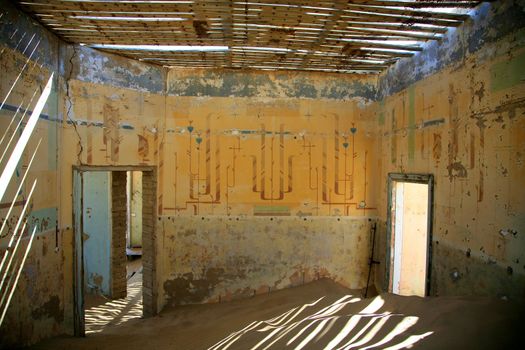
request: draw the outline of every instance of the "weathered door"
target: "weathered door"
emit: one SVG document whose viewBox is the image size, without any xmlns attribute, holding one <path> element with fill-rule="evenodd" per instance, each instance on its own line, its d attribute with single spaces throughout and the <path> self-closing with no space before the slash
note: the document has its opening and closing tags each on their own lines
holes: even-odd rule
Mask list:
<svg viewBox="0 0 525 350">
<path fill-rule="evenodd" d="M 111 200 L 110 195 L 111 191 L 110 182 L 110 172 L 100 171 L 87 171 L 83 173 L 83 201 L 82 205 L 84 258 L 84 277 L 86 291 L 93 293 L 98 293 L 110 297 L 111 292 L 110 288 L 111 268 Z"/>
</svg>

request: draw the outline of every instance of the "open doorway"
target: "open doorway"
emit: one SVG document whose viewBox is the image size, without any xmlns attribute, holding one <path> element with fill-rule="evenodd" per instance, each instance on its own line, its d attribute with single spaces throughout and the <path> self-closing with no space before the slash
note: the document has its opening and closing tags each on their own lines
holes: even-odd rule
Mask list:
<svg viewBox="0 0 525 350">
<path fill-rule="evenodd" d="M 389 291 L 395 294 L 425 296 L 429 293 L 431 246 L 433 190 L 433 176 L 416 174 L 389 174 L 388 199 L 388 218 L 387 222 L 389 262 L 388 274 L 389 278 Z"/>
<path fill-rule="evenodd" d="M 127 171 L 127 181 L 126 185 L 127 189 L 127 219 L 126 242 L 126 255 L 128 256 L 128 260 L 140 259 L 142 255 L 142 171 Z"/>
<path fill-rule="evenodd" d="M 126 241 L 125 253 L 127 258 L 126 269 L 126 280 L 127 292 L 126 301 L 127 309 L 124 313 L 126 317 L 131 318 L 142 315 L 142 285 L 143 275 L 142 252 L 142 233 L 143 229 L 142 220 L 143 204 L 142 175 L 142 171 L 127 171 L 126 192 L 126 208 L 127 212 Z"/>
<path fill-rule="evenodd" d="M 154 276 L 154 232 L 156 185 L 155 170 L 147 166 L 146 170 L 133 167 L 79 167 L 74 170 L 74 183 L 75 261 L 75 334 L 81 336 L 87 333 L 97 333 L 110 326 L 120 324 L 130 319 L 155 314 L 153 286 Z"/>
</svg>

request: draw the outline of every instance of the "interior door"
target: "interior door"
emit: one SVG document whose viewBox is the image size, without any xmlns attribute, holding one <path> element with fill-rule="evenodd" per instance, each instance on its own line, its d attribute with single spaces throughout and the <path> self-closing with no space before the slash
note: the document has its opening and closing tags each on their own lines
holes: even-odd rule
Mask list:
<svg viewBox="0 0 525 350">
<path fill-rule="evenodd" d="M 87 171 L 83 173 L 83 198 L 82 209 L 83 225 L 82 230 L 83 234 L 84 256 L 84 278 L 86 290 L 92 293 L 106 295 L 104 296 L 111 297 L 111 237 L 110 172 L 102 171 Z"/>
<path fill-rule="evenodd" d="M 73 173 L 73 181 L 74 231 L 74 332 L 75 336 L 85 336 L 84 302 L 84 283 L 83 248 L 82 225 L 82 207 L 83 185 L 82 172 L 75 170 Z"/>
</svg>

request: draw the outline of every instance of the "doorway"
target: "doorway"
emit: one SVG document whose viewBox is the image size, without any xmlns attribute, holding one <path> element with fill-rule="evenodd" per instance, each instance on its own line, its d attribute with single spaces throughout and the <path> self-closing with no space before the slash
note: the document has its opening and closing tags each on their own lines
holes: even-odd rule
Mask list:
<svg viewBox="0 0 525 350">
<path fill-rule="evenodd" d="M 128 256 L 128 260 L 132 260 L 136 257 L 140 257 L 142 254 L 142 172 L 138 171 L 127 171 L 127 219 L 126 242 L 126 255 Z"/>
<path fill-rule="evenodd" d="M 151 167 L 100 167 L 85 166 L 73 168 L 74 232 L 74 306 L 75 335 L 83 336 L 87 333 L 100 332 L 108 326 L 122 323 L 132 318 L 155 315 L 156 295 L 153 290 L 155 273 L 154 237 L 156 213 L 156 182 L 155 169 Z"/>
<path fill-rule="evenodd" d="M 388 258 L 389 266 L 387 271 L 389 292 L 401 295 L 427 296 L 429 293 L 431 249 L 433 188 L 433 175 L 427 174 L 401 174 L 391 173 L 388 178 L 388 202 L 387 225 Z"/>
</svg>

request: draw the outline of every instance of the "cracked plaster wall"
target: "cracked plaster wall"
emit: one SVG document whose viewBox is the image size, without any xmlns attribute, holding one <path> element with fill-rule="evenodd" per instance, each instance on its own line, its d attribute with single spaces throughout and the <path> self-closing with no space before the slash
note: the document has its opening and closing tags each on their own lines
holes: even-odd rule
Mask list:
<svg viewBox="0 0 525 350">
<path fill-rule="evenodd" d="M 0 131 L 10 130 L 0 149 L 9 156 L 18 138 L 16 136 L 8 148 L 7 141 L 13 134 L 19 136 L 22 128 L 15 130 L 21 115 L 26 121 L 51 74 L 54 73 L 53 88 L 31 138 L 14 174 L 0 208 L 0 222 L 4 223 L 10 202 L 15 198 L 15 206 L 0 240 L 0 255 L 4 255 L 18 219 L 22 214 L 22 208 L 27 202 L 29 215 L 24 215 L 27 221 L 26 229 L 15 254 L 13 244 L 9 254 L 15 258 L 7 270 L 8 258 L 2 270 L 2 277 L 11 282 L 2 286 L 3 301 L 7 301 L 7 293 L 12 290 L 17 272 L 21 271 L 20 278 L 15 288 L 3 323 L 0 329 L 0 348 L 10 348 L 21 345 L 27 345 L 47 337 L 64 333 L 67 328 L 67 318 L 65 312 L 68 306 L 64 295 L 65 255 L 62 249 L 63 241 L 59 232 L 58 213 L 60 202 L 59 188 L 60 176 L 60 161 L 58 155 L 60 140 L 60 124 L 63 93 L 60 73 L 59 40 L 20 13 L 5 1 L 0 1 L 0 76 L 0 94 L 2 107 L 0 111 Z M 28 246 L 30 233 L 36 226 L 36 234 L 22 269 L 21 265 L 22 257 Z M 27 168 L 31 157 L 36 150 L 35 158 L 20 193 L 17 189 Z M 32 198 L 27 201 L 32 183 L 36 178 L 37 182 Z M 8 157 L 1 160 L 0 169 L 4 168 Z M 15 123 L 10 125 L 13 118 Z"/>
<path fill-rule="evenodd" d="M 45 66 L 34 71 L 17 90 L 18 97 L 27 96 L 33 83 L 41 85 L 43 76 L 54 70 L 58 75 L 55 107 L 49 106 L 36 131 L 45 134 L 44 143 L 58 137 L 58 144 L 45 144 L 39 174 L 53 190 L 39 207 L 59 208 L 58 254 L 54 252 L 56 230 L 40 233 L 24 270 L 24 278 L 13 302 L 11 326 L 31 325 L 12 332 L 12 343 L 27 344 L 58 333 L 72 332 L 72 248 L 71 168 L 73 164 L 112 165 L 158 165 L 158 223 L 159 307 L 167 303 L 209 302 L 233 299 L 299 284 L 321 275 L 331 277 L 352 288 L 363 287 L 369 236 L 369 217 L 380 216 L 379 232 L 383 233 L 386 210 L 386 176 L 389 171 L 432 172 L 436 177 L 436 189 L 432 295 L 471 294 L 523 296 L 524 256 L 524 197 L 522 182 L 524 145 L 523 30 L 522 1 L 481 5 L 474 19 L 449 34 L 441 45 L 432 44 L 419 56 L 400 62 L 381 77 L 346 77 L 328 74 L 236 72 L 230 71 L 168 70 L 81 47 L 71 48 L 4 2 L 12 23 L 2 27 L 2 66 L 8 74 L 1 80 L 4 93 L 29 55 L 6 38 L 12 24 L 42 39 L 42 47 L 33 58 Z M 315 130 L 327 134 L 327 179 L 333 179 L 335 172 L 335 118 L 328 123 L 322 121 L 326 106 L 341 117 L 340 151 L 344 151 L 344 138 L 356 137 L 357 164 L 354 202 L 345 213 L 345 204 L 325 205 L 319 217 L 315 215 L 315 196 L 299 194 L 288 205 L 258 206 L 241 198 L 231 214 L 227 204 L 199 206 L 197 216 L 192 205 L 184 213 L 168 209 L 180 205 L 172 183 L 178 167 L 172 157 L 175 149 L 188 150 L 173 134 L 189 127 L 189 120 L 205 136 L 207 114 L 216 112 L 215 117 L 244 118 L 246 125 L 260 132 L 245 135 L 253 145 L 261 140 L 259 112 L 265 115 L 278 145 L 279 120 L 272 117 L 284 111 L 294 128 L 285 141 L 295 153 L 301 149 L 293 138 Z M 323 167 L 322 135 L 313 158 L 320 173 Z M 216 124 L 222 131 L 236 129 L 234 119 Z M 219 142 L 225 149 L 220 157 L 231 160 L 230 142 Z M 237 192 L 248 193 L 252 187 L 249 177 Z M 383 263 L 377 270 L 376 283 L 382 284 Z M 61 145 L 56 169 L 52 168 L 57 145 Z M 380 247 L 386 247 L 384 234 L 379 235 Z M 196 148 L 198 134 L 193 134 L 190 140 Z M 300 209 L 305 197 L 311 207 Z M 189 196 L 189 184 L 179 185 Z M 205 179 L 197 189 L 206 192 Z M 308 169 L 308 157 L 300 161 Z M 279 262 L 274 272 L 271 262 Z M 361 200 L 369 211 L 359 207 Z M 201 167 L 206 169 L 205 155 Z"/>
<path fill-rule="evenodd" d="M 381 260 L 385 262 L 386 234 L 387 174 L 391 172 L 432 173 L 435 179 L 434 206 L 430 295 L 484 295 L 523 298 L 525 294 L 525 190 L 523 185 L 525 144 L 525 3 L 521 0 L 482 5 L 474 11 L 472 19 L 448 35 L 441 45 L 430 44 L 430 49 L 410 60 L 402 60 L 378 79 L 383 99 L 371 106 L 369 111 L 378 124 L 379 177 L 386 181 L 380 181 L 379 210 L 381 224 L 378 238 Z M 376 283 L 386 289 L 385 271 L 386 264 L 377 268 Z"/>
</svg>

